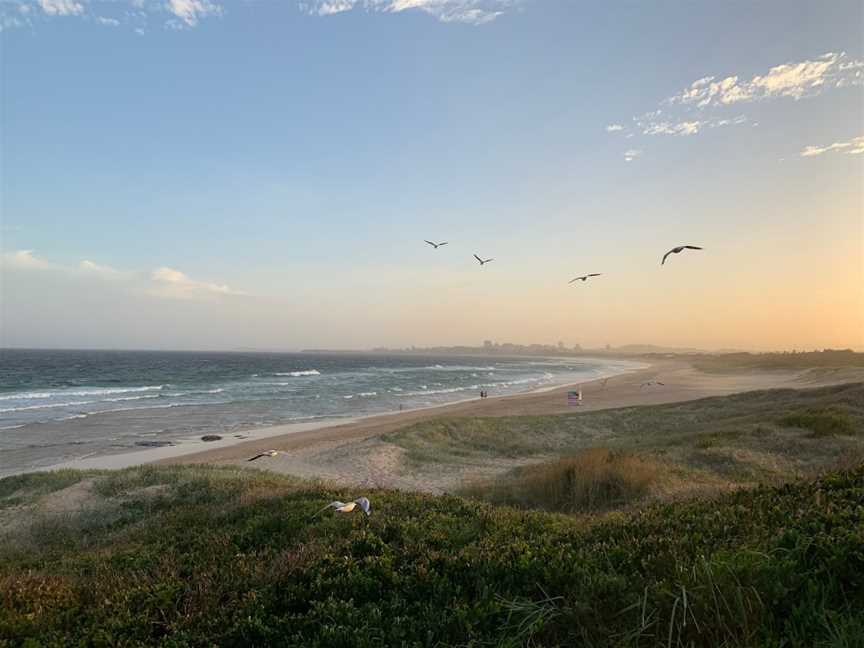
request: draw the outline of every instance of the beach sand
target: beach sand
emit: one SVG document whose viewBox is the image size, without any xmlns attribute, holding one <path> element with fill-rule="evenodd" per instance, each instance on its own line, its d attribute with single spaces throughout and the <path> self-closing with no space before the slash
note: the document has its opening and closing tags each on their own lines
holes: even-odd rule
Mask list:
<svg viewBox="0 0 864 648">
<path fill-rule="evenodd" d="M 582 383 L 583 402 L 581 406 L 567 405 L 567 394 L 574 386 L 561 387 L 546 391 L 464 402 L 438 407 L 366 418 L 321 429 L 292 430 L 285 426 L 285 435 L 279 435 L 280 427 L 269 428 L 267 439 L 255 439 L 226 447 L 159 459 L 158 464 L 192 463 L 232 464 L 269 470 L 307 478 L 319 478 L 347 485 L 367 485 L 446 493 L 470 475 L 443 471 L 413 471 L 403 463 L 402 449 L 383 440 L 381 436 L 415 423 L 439 417 L 487 417 L 573 413 L 611 408 L 669 403 L 760 389 L 810 387 L 862 379 L 861 372 L 824 372 L 814 377 L 812 372 L 789 371 L 718 373 L 701 372 L 682 359 L 656 361 L 643 369 L 601 380 Z M 270 448 L 285 453 L 248 463 L 248 458 Z M 481 468 L 484 475 L 494 474 L 512 466 L 497 466 L 491 463 Z M 641 386 L 648 381 L 660 381 L 663 385 Z"/>
</svg>

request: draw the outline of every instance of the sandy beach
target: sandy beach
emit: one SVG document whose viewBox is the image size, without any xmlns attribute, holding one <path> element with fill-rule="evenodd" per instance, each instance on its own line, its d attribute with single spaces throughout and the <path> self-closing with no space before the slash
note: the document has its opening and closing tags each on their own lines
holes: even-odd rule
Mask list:
<svg viewBox="0 0 864 648">
<path fill-rule="evenodd" d="M 796 388 L 837 383 L 861 378 L 860 372 L 824 372 L 814 377 L 812 373 L 796 371 L 706 373 L 693 368 L 685 359 L 656 361 L 643 369 L 601 380 L 582 383 L 583 402 L 580 407 L 568 405 L 567 394 L 574 386 L 565 386 L 546 391 L 464 402 L 434 408 L 370 417 L 347 423 L 297 430 L 284 425 L 267 429 L 267 437 L 198 452 L 159 458 L 157 463 L 168 464 L 189 463 L 236 464 L 309 478 L 319 478 L 346 484 L 365 484 L 435 492 L 446 491 L 466 475 L 455 474 L 419 474 L 402 465 L 402 450 L 382 440 L 381 436 L 417 423 L 440 417 L 495 417 L 525 415 L 571 414 L 613 408 L 677 402 L 754 390 L 786 387 Z M 274 457 L 264 457 L 250 464 L 247 459 L 262 451 L 272 449 L 285 453 Z M 494 473 L 496 466 L 486 466 L 489 472 Z M 648 381 L 664 383 L 643 386 Z"/>
</svg>

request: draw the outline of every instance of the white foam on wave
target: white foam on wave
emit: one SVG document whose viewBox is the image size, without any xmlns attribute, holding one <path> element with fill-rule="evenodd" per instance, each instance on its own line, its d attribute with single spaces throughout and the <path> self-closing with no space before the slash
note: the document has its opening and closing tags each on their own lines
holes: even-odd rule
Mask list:
<svg viewBox="0 0 864 648">
<path fill-rule="evenodd" d="M 22 411 L 27 411 L 68 407 L 75 407 L 85 405 L 91 405 L 100 403 L 133 401 L 154 398 L 159 398 L 160 394 L 148 394 L 144 395 L 102 399 L 96 400 L 73 401 L 54 403 L 46 403 L 5 408 L 0 408 L 0 413 L 4 413 Z"/>
<path fill-rule="evenodd" d="M 454 365 L 444 365 L 437 364 L 424 367 L 420 370 L 430 371 L 463 372 L 490 371 L 495 371 L 497 367 L 491 366 Z"/>
<path fill-rule="evenodd" d="M 73 396 L 95 396 L 161 390 L 169 385 L 149 385 L 151 386 L 118 388 L 96 388 L 74 391 L 62 390 L 58 390 L 47 392 L 25 392 L 0 396 L 0 400 L 32 400 L 42 398 L 47 398 Z"/>
<path fill-rule="evenodd" d="M 297 382 L 288 382 L 283 381 L 279 382 L 257 382 L 249 384 L 254 387 L 261 386 L 297 386 Z"/>
<path fill-rule="evenodd" d="M 76 406 L 96 403 L 100 401 L 72 401 L 70 402 L 58 403 L 33 405 L 17 407 L 4 408 L 0 409 L 0 413 L 14 412 L 21 411 L 55 408 L 70 406 Z"/>
<path fill-rule="evenodd" d="M 314 369 L 309 370 L 305 370 L 286 372 L 276 372 L 272 375 L 279 376 L 301 377 L 308 376 L 314 376 L 321 375 L 319 371 Z"/>
<path fill-rule="evenodd" d="M 216 394 L 224 392 L 224 388 L 214 388 L 216 389 L 204 390 L 195 390 L 186 392 L 182 392 L 172 393 L 166 394 L 167 397 L 181 397 L 191 395 Z"/>
<path fill-rule="evenodd" d="M 404 396 L 418 396 L 439 394 L 454 393 L 465 390 L 465 387 L 458 387 L 435 390 L 429 390 L 424 386 L 420 386 L 424 388 L 424 391 L 420 391 L 404 392 Z M 473 389 L 473 387 L 469 387 L 468 389 Z"/>
</svg>

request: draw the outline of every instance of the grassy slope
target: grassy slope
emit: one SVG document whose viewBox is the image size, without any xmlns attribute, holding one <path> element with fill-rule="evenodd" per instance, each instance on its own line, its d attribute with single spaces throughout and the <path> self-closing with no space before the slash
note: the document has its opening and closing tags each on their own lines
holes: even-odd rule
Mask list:
<svg viewBox="0 0 864 648">
<path fill-rule="evenodd" d="M 562 415 L 473 418 L 439 418 L 421 422 L 381 437 L 405 450 L 407 459 L 419 470 L 428 465 L 482 463 L 495 458 L 520 461 L 575 452 L 597 446 L 648 453 L 686 467 L 706 471 L 733 482 L 746 483 L 803 474 L 831 466 L 843 457 L 858 456 L 864 451 L 864 383 L 857 383 L 801 390 L 785 389 L 759 391 L 656 406 L 633 407 Z M 791 413 L 834 412 L 846 420 L 846 434 L 822 435 L 796 425 Z"/>
<path fill-rule="evenodd" d="M 84 512 L 34 518 L 32 525 L 0 538 L 0 645 L 294 645 L 298 646 L 465 645 L 711 646 L 754 645 L 859 645 L 864 634 L 864 474 L 863 466 L 817 480 L 735 493 L 715 501 L 656 506 L 631 515 L 616 514 L 590 526 L 565 516 L 493 507 L 456 498 L 372 491 L 373 516 L 310 516 L 325 502 L 354 495 L 266 473 L 202 467 L 145 467 L 110 473 L 35 474 L 0 480 L 0 507 L 15 507 L 86 478 L 94 481 Z"/>
<path fill-rule="evenodd" d="M 837 368 L 864 367 L 864 353 L 855 352 L 850 350 L 825 350 L 821 351 L 794 353 L 764 353 L 690 354 L 684 356 L 699 370 L 713 372 L 738 371 L 745 369 L 772 370 L 794 370 L 824 368 Z"/>
</svg>

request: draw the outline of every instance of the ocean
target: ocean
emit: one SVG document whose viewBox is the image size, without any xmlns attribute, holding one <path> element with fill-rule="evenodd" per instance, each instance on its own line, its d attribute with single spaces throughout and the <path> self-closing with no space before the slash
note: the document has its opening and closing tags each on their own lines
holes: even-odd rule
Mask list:
<svg viewBox="0 0 864 648">
<path fill-rule="evenodd" d="M 122 453 L 208 434 L 234 434 L 272 425 L 352 418 L 408 409 L 429 407 L 478 397 L 482 389 L 492 397 L 586 381 L 628 371 L 639 365 L 627 361 L 584 358 L 518 358 L 359 354 L 28 350 L 0 350 L 0 476 L 93 456 Z"/>
</svg>

